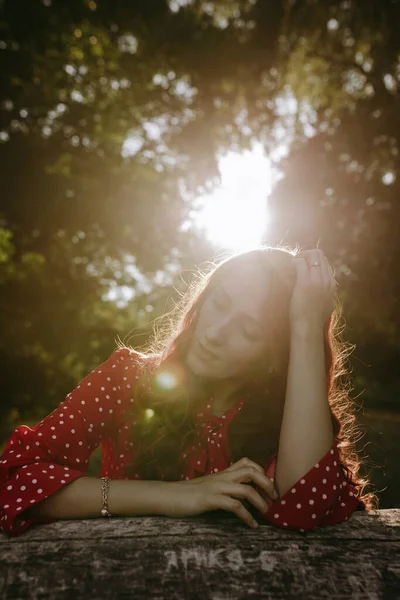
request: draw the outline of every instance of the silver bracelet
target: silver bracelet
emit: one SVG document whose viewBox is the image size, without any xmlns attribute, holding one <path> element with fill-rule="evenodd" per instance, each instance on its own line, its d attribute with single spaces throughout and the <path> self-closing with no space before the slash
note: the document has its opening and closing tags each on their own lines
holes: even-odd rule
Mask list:
<svg viewBox="0 0 400 600">
<path fill-rule="evenodd" d="M 111 478 L 107 476 L 105 477 L 101 477 L 102 484 L 101 486 L 103 505 L 103 507 L 101 511 L 101 515 L 105 517 L 110 517 L 116 515 L 111 514 L 108 509 L 108 492 L 110 484 Z"/>
</svg>

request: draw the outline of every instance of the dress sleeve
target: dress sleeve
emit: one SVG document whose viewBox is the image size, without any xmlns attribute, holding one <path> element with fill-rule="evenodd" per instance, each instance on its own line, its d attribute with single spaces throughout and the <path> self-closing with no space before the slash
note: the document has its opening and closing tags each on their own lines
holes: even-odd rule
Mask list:
<svg viewBox="0 0 400 600">
<path fill-rule="evenodd" d="M 24 510 L 48 497 L 64 486 L 87 473 L 89 458 L 102 440 L 114 427 L 114 412 L 130 385 L 125 374 L 129 362 L 130 350 L 123 348 L 113 352 L 107 360 L 85 377 L 57 408 L 32 428 L 20 424 L 11 435 L 0 458 L 0 530 L 12 536 L 18 536 L 35 523 L 53 523 L 58 519 L 24 519 L 22 514 Z"/>
<path fill-rule="evenodd" d="M 352 484 L 347 481 L 339 459 L 336 437 L 331 447 L 318 463 L 317 463 L 282 496 L 274 501 L 265 496 L 265 492 L 257 485 L 257 490 L 266 500 L 269 506 L 265 513 L 258 512 L 262 518 L 280 527 L 303 532 L 318 526 L 328 526 L 347 520 L 357 507 L 359 500 Z M 265 474 L 276 482 L 276 471 L 277 453 L 275 453 L 265 467 Z"/>
</svg>

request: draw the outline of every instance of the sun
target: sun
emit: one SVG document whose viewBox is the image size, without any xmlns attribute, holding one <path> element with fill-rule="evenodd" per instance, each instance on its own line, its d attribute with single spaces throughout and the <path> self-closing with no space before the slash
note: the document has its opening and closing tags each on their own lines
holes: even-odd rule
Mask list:
<svg viewBox="0 0 400 600">
<path fill-rule="evenodd" d="M 198 198 L 196 202 L 198 207 L 193 215 L 193 226 L 204 233 L 211 243 L 217 247 L 238 250 L 244 250 L 260 243 L 266 231 L 268 224 L 268 207 L 267 200 L 272 188 L 272 172 L 269 160 L 265 155 L 262 146 L 258 144 L 253 146 L 253 150 L 240 153 L 230 152 L 219 159 L 219 166 L 221 177 L 221 185 L 210 194 Z"/>
</svg>

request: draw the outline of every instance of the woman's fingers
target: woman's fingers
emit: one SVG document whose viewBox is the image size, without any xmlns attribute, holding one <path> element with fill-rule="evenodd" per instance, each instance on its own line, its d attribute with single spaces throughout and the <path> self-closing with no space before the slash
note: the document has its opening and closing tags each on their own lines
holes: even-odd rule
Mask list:
<svg viewBox="0 0 400 600">
<path fill-rule="evenodd" d="M 260 526 L 243 504 L 240 500 L 233 498 L 229 495 L 222 494 L 217 496 L 216 503 L 217 507 L 224 510 L 234 513 L 240 519 L 244 521 L 248 525 L 253 528 Z"/>
<path fill-rule="evenodd" d="M 262 466 L 261 466 L 257 463 L 246 457 L 242 457 L 242 458 L 234 463 L 224 471 L 230 471 L 239 469 L 244 467 L 245 466 L 251 466 L 258 470 L 262 473 L 264 473 L 264 470 Z"/>
<path fill-rule="evenodd" d="M 265 490 L 268 495 L 273 501 L 277 499 L 278 495 L 275 490 L 274 482 L 266 476 L 264 468 L 247 458 L 242 458 L 231 466 L 220 473 L 221 474 L 229 472 L 230 473 L 235 473 L 235 482 L 253 482 Z"/>
<path fill-rule="evenodd" d="M 246 499 L 258 509 L 262 513 L 266 512 L 269 508 L 268 504 L 254 488 L 250 486 L 245 484 L 227 483 L 221 490 L 223 494 L 228 494 L 236 498 Z"/>
<path fill-rule="evenodd" d="M 278 497 L 274 487 L 274 483 L 265 475 L 264 471 L 261 473 L 257 470 L 251 467 L 246 467 L 236 472 L 238 473 L 235 478 L 236 482 L 253 482 L 261 487 L 268 495 L 272 501 L 276 500 Z"/>
</svg>

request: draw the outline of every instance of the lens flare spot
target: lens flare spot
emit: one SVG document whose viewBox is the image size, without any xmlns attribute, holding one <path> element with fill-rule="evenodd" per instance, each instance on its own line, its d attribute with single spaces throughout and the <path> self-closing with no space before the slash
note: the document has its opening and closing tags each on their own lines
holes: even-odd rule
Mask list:
<svg viewBox="0 0 400 600">
<path fill-rule="evenodd" d="M 149 420 L 153 417 L 155 413 L 152 409 L 149 408 L 144 411 L 145 412 L 145 416 L 147 420 Z"/>
<path fill-rule="evenodd" d="M 173 373 L 168 372 L 159 373 L 156 377 L 155 383 L 158 388 L 164 390 L 170 390 L 176 388 L 178 383 L 177 378 Z"/>
</svg>

